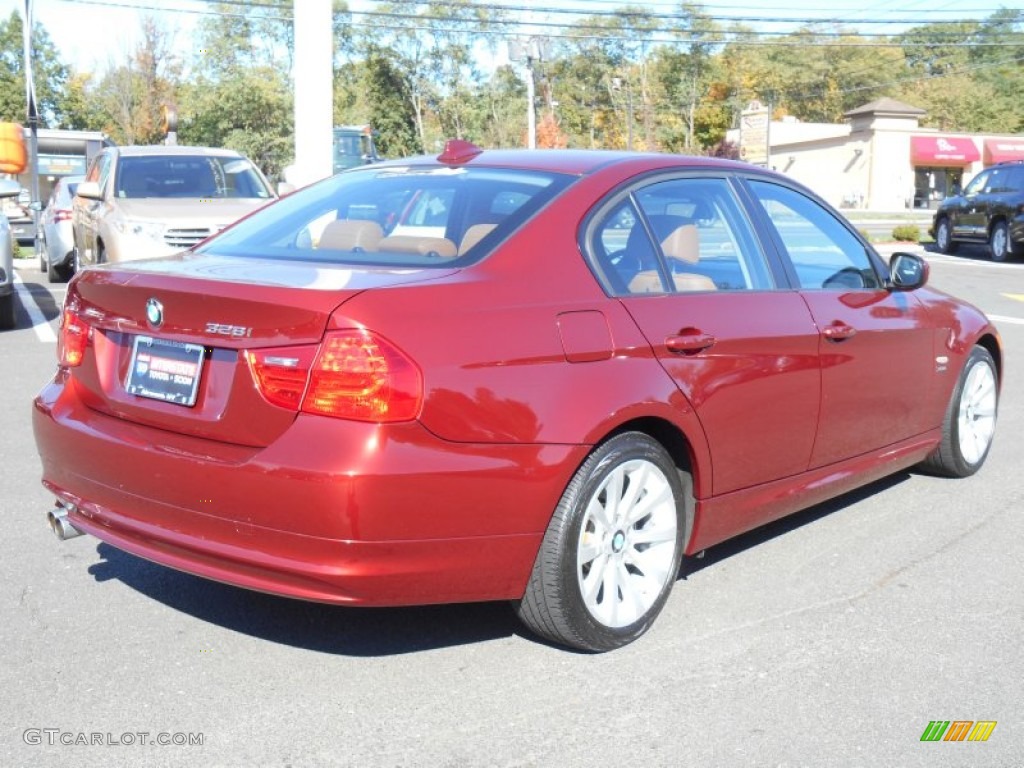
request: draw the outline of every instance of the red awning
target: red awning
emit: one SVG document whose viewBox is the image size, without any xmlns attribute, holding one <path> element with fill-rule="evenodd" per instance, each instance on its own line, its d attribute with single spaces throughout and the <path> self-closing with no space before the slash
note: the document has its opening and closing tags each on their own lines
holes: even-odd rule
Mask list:
<svg viewBox="0 0 1024 768">
<path fill-rule="evenodd" d="M 980 159 L 980 154 L 973 140 L 965 137 L 933 136 L 911 136 L 911 157 L 913 165 L 956 166 L 963 166 L 974 162 Z"/>
<path fill-rule="evenodd" d="M 984 160 L 986 165 L 1015 160 L 1024 160 L 1024 138 L 1018 139 L 984 139 Z"/>
</svg>

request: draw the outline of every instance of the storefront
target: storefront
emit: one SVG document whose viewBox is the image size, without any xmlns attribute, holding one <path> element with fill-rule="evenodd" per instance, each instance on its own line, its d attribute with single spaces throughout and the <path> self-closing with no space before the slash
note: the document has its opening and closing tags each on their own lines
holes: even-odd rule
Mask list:
<svg viewBox="0 0 1024 768">
<path fill-rule="evenodd" d="M 1007 135 L 954 133 L 932 129 L 920 124 L 928 115 L 923 109 L 888 98 L 882 98 L 845 113 L 846 122 L 833 124 L 806 123 L 787 117 L 771 123 L 767 165 L 800 181 L 837 207 L 848 208 L 867 208 L 878 211 L 918 210 L 924 216 L 946 197 L 953 194 L 984 168 L 1001 162 L 1024 161 L 1024 135 Z M 727 134 L 727 140 L 737 143 L 742 137 L 738 129 Z"/>
<path fill-rule="evenodd" d="M 1024 161 L 1024 138 L 1018 139 L 984 139 L 984 162 L 985 166 L 993 165 L 1001 162 Z"/>
<path fill-rule="evenodd" d="M 981 156 L 975 143 L 971 138 L 939 135 L 914 135 L 910 139 L 911 159 L 914 170 L 915 186 L 913 208 L 937 208 L 941 201 L 962 188 L 965 168 L 978 161 Z"/>
</svg>

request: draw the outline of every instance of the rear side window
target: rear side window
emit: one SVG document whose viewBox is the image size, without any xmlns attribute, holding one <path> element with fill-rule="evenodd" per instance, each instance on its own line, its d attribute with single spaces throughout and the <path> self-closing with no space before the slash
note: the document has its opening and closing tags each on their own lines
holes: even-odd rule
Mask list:
<svg viewBox="0 0 1024 768">
<path fill-rule="evenodd" d="M 1024 165 L 1017 164 L 1008 168 L 1009 172 L 1009 178 L 1007 183 L 1008 191 L 1014 193 L 1024 193 Z"/>
<path fill-rule="evenodd" d="M 728 181 L 718 178 L 679 178 L 648 183 L 621 199 L 599 218 L 590 237 L 590 248 L 593 260 L 610 293 L 614 295 L 706 291 L 766 290 L 775 287 L 763 253 L 753 237 L 748 223 Z"/>
<path fill-rule="evenodd" d="M 800 288 L 815 290 L 840 290 L 879 289 L 882 285 L 865 247 L 851 231 L 826 209 L 810 198 L 791 188 L 768 182 L 751 179 L 750 183 L 755 195 L 767 214 L 795 272 Z"/>
<path fill-rule="evenodd" d="M 529 171 L 478 168 L 375 166 L 344 173 L 299 191 L 227 231 L 202 249 L 207 252 L 228 255 L 257 255 L 270 258 L 312 260 L 369 265 L 422 266 L 464 265 L 480 258 L 572 181 L 572 176 Z"/>
</svg>

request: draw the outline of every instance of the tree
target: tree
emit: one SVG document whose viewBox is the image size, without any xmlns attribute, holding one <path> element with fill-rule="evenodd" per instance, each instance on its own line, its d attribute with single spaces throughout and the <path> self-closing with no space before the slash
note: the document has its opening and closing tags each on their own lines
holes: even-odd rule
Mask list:
<svg viewBox="0 0 1024 768">
<path fill-rule="evenodd" d="M 367 51 L 363 81 L 365 91 L 373 96 L 369 112 L 369 122 L 379 133 L 379 150 L 385 157 L 399 157 L 422 153 L 424 149 L 417 129 L 416 116 L 412 111 L 414 100 L 411 95 L 412 86 L 408 75 L 399 69 L 386 51 L 370 45 Z"/>
<path fill-rule="evenodd" d="M 405 72 L 405 95 L 411 106 L 420 151 L 424 151 L 438 139 L 451 135 L 462 136 L 471 110 L 469 94 L 481 83 L 471 52 L 478 41 L 489 41 L 489 26 L 502 15 L 500 10 L 468 0 L 439 0 L 423 3 L 412 0 L 400 0 L 378 6 L 377 12 L 386 21 L 366 31 L 365 44 L 368 58 L 386 51 L 397 69 Z"/>
<path fill-rule="evenodd" d="M 220 3 L 215 6 L 219 13 L 200 23 L 198 53 L 192 69 L 197 73 L 182 90 L 179 107 L 179 132 L 183 142 L 236 149 L 246 154 L 269 176 L 277 178 L 293 157 L 293 93 L 289 75 L 294 42 L 290 14 L 291 0 L 265 0 L 252 4 L 242 13 L 237 3 Z"/>
<path fill-rule="evenodd" d="M 134 52 L 125 63 L 111 67 L 91 93 L 103 121 L 103 128 L 117 143 L 132 144 L 153 144 L 163 141 L 162 114 L 164 106 L 176 104 L 182 64 L 175 54 L 172 36 L 150 16 L 142 20 L 142 37 Z M 96 119 L 94 114 L 88 118 Z"/>
<path fill-rule="evenodd" d="M 64 87 L 68 79 L 68 68 L 61 60 L 45 28 L 37 23 L 32 30 L 32 67 L 37 107 L 42 126 L 53 127 L 60 125 L 64 119 L 63 102 Z M 26 91 L 23 55 L 23 20 L 17 11 L 11 13 L 6 22 L 0 22 L 0 120 L 24 123 L 27 118 Z"/>
</svg>

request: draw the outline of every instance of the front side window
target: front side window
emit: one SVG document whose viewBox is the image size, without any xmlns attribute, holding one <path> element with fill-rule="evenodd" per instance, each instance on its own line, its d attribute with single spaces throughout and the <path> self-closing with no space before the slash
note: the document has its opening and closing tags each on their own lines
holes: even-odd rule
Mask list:
<svg viewBox="0 0 1024 768">
<path fill-rule="evenodd" d="M 257 254 L 268 258 L 315 260 L 366 265 L 422 266 L 463 265 L 480 258 L 569 184 L 573 177 L 542 172 L 479 168 L 455 168 L 440 166 L 374 166 L 345 173 L 300 190 L 235 226 L 203 247 L 204 252 L 241 256 Z"/>
<path fill-rule="evenodd" d="M 974 177 L 968 184 L 964 190 L 964 195 L 967 196 L 979 194 L 983 192 L 988 182 L 990 174 L 987 172 L 983 172 Z"/>
<path fill-rule="evenodd" d="M 775 287 L 763 254 L 753 237 L 748 223 L 729 184 L 725 179 L 700 177 L 662 180 L 638 188 L 609 208 L 598 221 L 590 239 L 592 256 L 609 292 L 616 295 L 708 291 L 766 290 Z"/>
<path fill-rule="evenodd" d="M 786 186 L 752 179 L 750 185 L 769 218 L 794 270 L 800 287 L 813 290 L 840 290 L 877 289 L 882 287 L 882 283 L 862 242 L 830 212 L 815 201 L 801 193 Z"/>
</svg>

